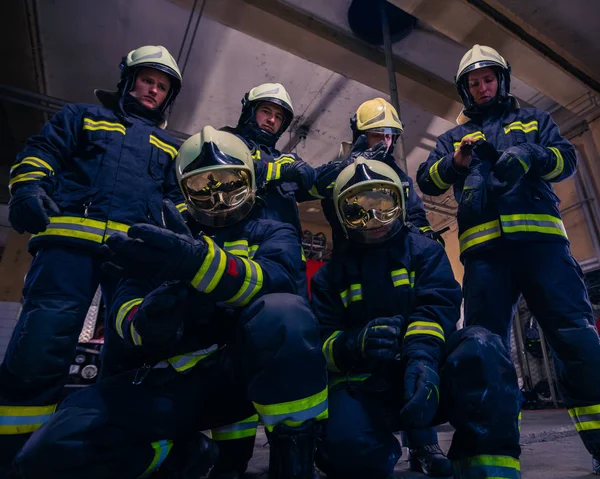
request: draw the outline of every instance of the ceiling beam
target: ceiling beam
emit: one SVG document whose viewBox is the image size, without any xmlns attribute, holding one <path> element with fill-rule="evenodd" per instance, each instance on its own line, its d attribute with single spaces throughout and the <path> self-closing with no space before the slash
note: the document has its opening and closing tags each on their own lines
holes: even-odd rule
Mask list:
<svg viewBox="0 0 600 479">
<path fill-rule="evenodd" d="M 509 62 L 516 77 L 533 87 L 577 115 L 588 116 L 600 105 L 600 96 L 579 78 L 568 72 L 522 38 L 501 25 L 482 10 L 472 4 L 485 3 L 468 0 L 446 0 L 442 3 L 425 0 L 387 0 L 392 4 L 411 14 L 453 40 L 467 47 L 477 43 L 489 45 L 497 49 Z"/>
<path fill-rule="evenodd" d="M 388 80 L 383 50 L 368 44 L 336 26 L 315 17 L 277 0 L 207 0 L 204 15 L 213 20 L 269 44 L 368 86 L 383 92 L 388 92 Z M 396 56 L 394 62 L 399 93 L 402 100 L 410 102 L 435 115 L 453 122 L 460 111 L 461 107 L 453 84 Z M 192 0 L 172 0 L 191 9 Z"/>
</svg>

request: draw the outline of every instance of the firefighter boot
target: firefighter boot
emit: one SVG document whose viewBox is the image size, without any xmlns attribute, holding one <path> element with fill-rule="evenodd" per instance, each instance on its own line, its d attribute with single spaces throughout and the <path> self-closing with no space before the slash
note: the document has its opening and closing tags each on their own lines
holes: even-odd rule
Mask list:
<svg viewBox="0 0 600 479">
<path fill-rule="evenodd" d="M 434 444 L 432 445 L 428 445 L 415 449 L 409 449 L 409 454 L 408 458 L 411 471 L 420 472 L 430 477 L 448 477 L 452 476 L 452 468 L 451 463 L 444 454 L 438 444 Z"/>
<path fill-rule="evenodd" d="M 310 421 L 298 427 L 292 427 L 281 424 L 277 425 L 273 431 L 268 436 L 270 447 L 269 470 L 268 479 L 314 479 L 314 462 L 315 444 L 318 433 L 318 427 L 314 422 Z"/>
<path fill-rule="evenodd" d="M 171 452 L 160 469 L 151 477 L 154 479 L 197 479 L 207 474 L 210 469 L 214 465 L 217 460 L 218 454 L 218 447 L 214 441 L 200 432 L 186 440 L 175 442 Z"/>
</svg>

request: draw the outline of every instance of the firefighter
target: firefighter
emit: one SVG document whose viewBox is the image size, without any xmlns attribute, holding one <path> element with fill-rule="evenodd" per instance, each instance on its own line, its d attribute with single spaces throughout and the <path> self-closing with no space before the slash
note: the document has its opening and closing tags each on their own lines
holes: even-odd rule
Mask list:
<svg viewBox="0 0 600 479">
<path fill-rule="evenodd" d="M 392 167 L 402 181 L 407 203 L 407 220 L 422 231 L 427 236 L 434 237 L 433 231 L 427 219 L 422 200 L 414 190 L 412 179 L 397 165 L 393 156 L 394 147 L 403 131 L 403 126 L 394 107 L 388 102 L 380 97 L 362 103 L 350 120 L 350 124 L 353 137 L 352 143 L 342 142 L 338 159 L 318 168 L 315 189 L 322 198 L 322 207 L 325 215 L 332 228 L 332 238 L 335 243 L 344 236 L 339 226 L 331 199 L 334 184 L 339 172 L 359 156 L 370 159 L 382 161 Z"/>
<path fill-rule="evenodd" d="M 454 332 L 460 313 L 461 293 L 444 250 L 440 244 L 424 236 L 412 225 L 405 223 L 405 204 L 402 181 L 393 169 L 384 163 L 359 157 L 339 174 L 333 189 L 333 202 L 338 223 L 348 242 L 314 276 L 311 284 L 312 306 L 321 326 L 322 349 L 329 371 L 329 417 L 325 433 L 317 452 L 317 466 L 331 478 L 389 478 L 401 454 L 401 447 L 392 432 L 406 428 L 421 429 L 449 420 L 456 430 L 449 453 L 456 478 L 519 478 L 519 448 L 518 419 L 520 398 L 517 386 L 506 387 L 506 381 L 516 380 L 516 372 L 500 338 L 481 327 L 471 327 Z"/>
<path fill-rule="evenodd" d="M 258 195 L 262 204 L 261 217 L 290 224 L 295 227 L 299 244 L 302 242 L 303 232 L 296 203 L 316 199 L 314 185 L 316 171 L 294 153 L 282 153 L 276 149 L 276 143 L 289 127 L 294 117 L 294 110 L 290 96 L 283 85 L 276 83 L 265 83 L 250 89 L 242 99 L 242 109 L 236 128 L 226 127 L 221 129 L 236 134 L 251 150 L 257 178 Z M 234 478 L 243 473 L 253 453 L 254 447 L 254 436 L 239 438 L 234 433 L 213 433 L 213 437 L 218 440 L 221 452 L 218 462 L 211 473 L 211 479 Z M 300 295 L 308 296 L 306 279 L 304 275 L 306 264 L 304 259 L 301 266 L 303 274 L 300 280 Z"/>
<path fill-rule="evenodd" d="M 302 258 L 293 226 L 257 218 L 255 177 L 251 153 L 239 137 L 207 127 L 183 143 L 176 161 L 177 175 L 190 215 L 189 230 L 170 201 L 163 210 L 167 229 L 149 225 L 135 225 L 125 233 L 114 234 L 107 243 L 114 255 L 107 266 L 130 278 L 119 285 L 110 317 L 112 326 L 130 347 L 139 350 L 148 366 L 104 381 L 66 398 L 55 414 L 27 443 L 15 461 L 17 477 L 132 478 L 147 475 L 158 468 L 191 471 L 189 478 L 205 473 L 214 449 L 208 439 L 191 441 L 185 439 L 198 436 L 197 431 L 227 427 L 242 436 L 255 433 L 258 419 L 264 424 L 270 443 L 269 479 L 312 479 L 314 445 L 321 420 L 327 417 L 326 367 L 321 351 L 317 322 L 306 299 L 297 294 Z M 182 458 L 195 466 L 176 464 Z M 177 455 L 178 441 L 185 446 Z"/>
<path fill-rule="evenodd" d="M 502 337 L 508 348 L 511 320 L 519 295 L 523 294 L 533 314 L 539 321 L 551 346 L 562 364 L 559 380 L 564 401 L 585 445 L 594 458 L 594 472 L 600 475 L 600 382 L 591 380 L 600 368 L 600 341 L 593 325 L 593 317 L 580 266 L 570 253 L 568 240 L 558 207 L 559 201 L 551 184 L 570 178 L 576 171 L 576 154 L 572 145 L 560 135 L 559 130 L 548 113 L 532 108 L 520 108 L 516 99 L 510 95 L 510 66 L 496 50 L 486 46 L 475 45 L 461 60 L 456 77 L 456 85 L 465 107 L 457 119 L 458 126 L 441 135 L 429 157 L 418 169 L 418 183 L 424 194 L 441 195 L 453 186 L 458 208 L 459 243 L 464 272 L 465 325 L 482 325 Z"/>
<path fill-rule="evenodd" d="M 359 156 L 383 162 L 392 168 L 401 179 L 407 207 L 407 220 L 420 230 L 424 235 L 438 240 L 443 245 L 443 239 L 435 235 L 427 219 L 422 200 L 414 190 L 412 179 L 398 167 L 393 156 L 393 149 L 403 130 L 403 126 L 394 107 L 382 98 L 375 98 L 361 104 L 351 119 L 350 123 L 353 136 L 353 144 L 342 143 L 338 160 L 329 163 L 317 169 L 316 190 L 324 197 L 321 201 L 323 211 L 331 227 L 334 253 L 340 249 L 335 246 L 345 238 L 340 224 L 338 221 L 331 197 L 337 174 Z M 450 474 L 450 464 L 438 445 L 437 432 L 433 427 L 422 430 L 408 430 L 402 433 L 402 442 L 409 450 L 409 464 L 411 469 L 432 476 L 446 476 Z"/>
<path fill-rule="evenodd" d="M 163 129 L 169 109 L 180 91 L 182 78 L 175 60 L 163 46 L 144 46 L 130 52 L 120 63 L 121 76 L 117 92 L 96 90 L 96 95 L 103 105 L 68 104 L 46 124 L 40 134 L 30 138 L 11 169 L 10 182 L 9 222 L 18 233 L 32 233 L 28 250 L 35 256 L 25 279 L 23 307 L 0 371 L 0 465 L 9 461 L 28 436 L 50 417 L 55 410 L 60 391 L 66 382 L 78 339 L 88 309 L 99 284 L 102 288 L 104 303 L 110 307 L 117 281 L 102 273 L 98 250 L 110 235 L 117 231 L 124 232 L 134 223 L 160 224 L 163 196 L 172 199 L 180 210 L 185 207 L 176 180 L 174 162 L 178 146 Z M 112 338 L 105 338 L 105 365 L 113 359 Z"/>
</svg>

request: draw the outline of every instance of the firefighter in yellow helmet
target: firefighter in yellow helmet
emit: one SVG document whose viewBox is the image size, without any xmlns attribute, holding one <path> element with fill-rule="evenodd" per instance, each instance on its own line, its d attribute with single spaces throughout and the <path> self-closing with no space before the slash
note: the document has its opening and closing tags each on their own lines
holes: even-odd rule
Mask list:
<svg viewBox="0 0 600 479">
<path fill-rule="evenodd" d="M 116 92 L 98 91 L 98 97 L 104 105 L 68 104 L 48 121 L 40 133 L 30 138 L 12 166 L 10 177 L 9 222 L 18 233 L 32 233 L 28 251 L 35 255 L 25 282 L 23 307 L 0 370 L 0 468 L 7 463 L 26 438 L 52 415 L 67 376 L 87 310 L 100 284 L 108 311 L 118 279 L 103 274 L 100 268 L 102 259 L 97 253 L 104 242 L 114 231 L 125 231 L 134 223 L 162 224 L 162 199 L 168 197 L 183 210 L 184 204 L 175 176 L 174 161 L 178 146 L 174 139 L 162 129 L 167 111 L 179 92 L 182 80 L 177 64 L 166 48 L 159 46 L 143 46 L 130 52 L 121 62 L 121 78 Z M 113 370 L 114 348 L 120 343 L 107 336 L 105 340 L 103 366 L 105 372 Z"/>
<path fill-rule="evenodd" d="M 559 380 L 564 401 L 587 449 L 593 456 L 593 467 L 596 474 L 600 474 L 600 422 L 589 419 L 600 415 L 600 382 L 594 379 L 600 369 L 600 341 L 593 325 L 593 315 L 581 269 L 573 257 L 552 184 L 570 178 L 576 172 L 577 158 L 573 145 L 561 135 L 550 114 L 535 108 L 521 108 L 515 98 L 510 95 L 510 65 L 496 50 L 488 46 L 474 45 L 461 59 L 456 77 L 456 85 L 464 105 L 455 127 L 440 136 L 428 159 L 418 169 L 417 177 L 422 193 L 435 196 L 445 194 L 452 186 L 458 206 L 458 222 L 461 259 L 465 266 L 463 289 L 465 304 L 465 324 L 482 326 L 501 336 L 508 348 L 513 309 L 522 293 L 534 317 L 538 319 L 552 348 L 563 366 Z M 473 458 L 467 459 L 486 467 L 498 459 L 489 456 L 493 447 L 483 440 L 477 440 Z M 513 460 L 519 458 L 518 442 L 503 452 Z"/>
</svg>

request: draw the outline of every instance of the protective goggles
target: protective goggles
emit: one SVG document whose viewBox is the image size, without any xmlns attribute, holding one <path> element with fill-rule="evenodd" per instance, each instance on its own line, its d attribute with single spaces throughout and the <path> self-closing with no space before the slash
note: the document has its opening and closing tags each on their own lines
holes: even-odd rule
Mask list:
<svg viewBox="0 0 600 479">
<path fill-rule="evenodd" d="M 398 128 L 390 127 L 378 127 L 374 128 L 370 128 L 365 130 L 366 133 L 369 133 L 381 135 L 390 135 L 397 136 L 401 134 L 402 130 Z"/>
<path fill-rule="evenodd" d="M 234 209 L 245 202 L 252 195 L 251 179 L 248 171 L 236 169 L 219 169 L 215 170 L 210 170 L 188 177 L 183 180 L 184 191 L 188 200 L 197 208 L 208 212 L 213 211 L 221 211 L 225 209 Z"/>
<path fill-rule="evenodd" d="M 378 228 L 391 223 L 402 215 L 402 204 L 399 192 L 395 189 L 380 187 L 360 191 L 349 191 L 346 193 L 342 193 L 338 202 L 340 213 L 345 226 L 350 229 L 361 229 L 366 230 Z"/>
</svg>

